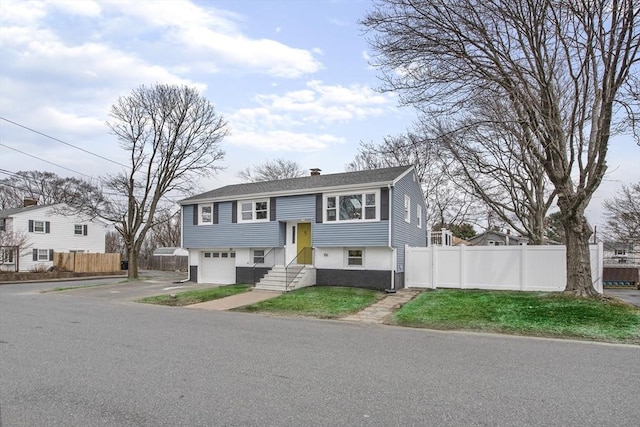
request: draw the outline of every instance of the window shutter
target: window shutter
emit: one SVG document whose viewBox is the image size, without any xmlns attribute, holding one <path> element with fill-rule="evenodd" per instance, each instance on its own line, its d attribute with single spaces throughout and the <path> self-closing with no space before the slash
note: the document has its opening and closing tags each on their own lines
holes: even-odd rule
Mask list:
<svg viewBox="0 0 640 427">
<path fill-rule="evenodd" d="M 33 249 L 32 252 L 33 257 L 33 261 L 38 261 L 38 251 L 37 249 Z"/>
<path fill-rule="evenodd" d="M 214 202 L 213 207 L 212 220 L 213 218 L 213 224 L 218 224 L 219 220 L 219 204 L 218 202 Z"/>
<path fill-rule="evenodd" d="M 323 221 L 323 206 L 322 204 L 323 200 L 323 196 L 320 192 L 319 194 L 316 194 L 316 223 L 322 223 Z"/>
<path fill-rule="evenodd" d="M 45 223 L 45 233 L 49 234 L 50 232 L 50 223 L 51 222 L 47 221 Z"/>
<path fill-rule="evenodd" d="M 270 221 L 276 221 L 276 199 L 275 197 L 271 197 L 270 200 L 270 214 L 269 212 L 270 217 Z"/>
<path fill-rule="evenodd" d="M 388 220 L 389 218 L 389 189 L 386 187 L 382 187 L 380 193 L 381 197 L 380 206 L 380 219 L 383 220 Z"/>
<path fill-rule="evenodd" d="M 237 201 L 233 201 L 232 204 L 232 223 L 237 223 Z"/>
<path fill-rule="evenodd" d="M 86 236 L 88 235 L 88 225 L 83 225 L 83 235 Z"/>
<path fill-rule="evenodd" d="M 53 257 L 54 251 L 55 250 L 51 249 L 49 251 L 49 261 L 53 261 Z"/>
<path fill-rule="evenodd" d="M 34 222 L 33 220 L 29 220 L 28 223 L 28 228 L 29 232 L 33 232 L 34 226 Z"/>
<path fill-rule="evenodd" d="M 192 205 L 193 211 L 193 225 L 198 225 L 198 221 L 199 207 L 197 204 L 193 204 L 195 205 Z"/>
</svg>

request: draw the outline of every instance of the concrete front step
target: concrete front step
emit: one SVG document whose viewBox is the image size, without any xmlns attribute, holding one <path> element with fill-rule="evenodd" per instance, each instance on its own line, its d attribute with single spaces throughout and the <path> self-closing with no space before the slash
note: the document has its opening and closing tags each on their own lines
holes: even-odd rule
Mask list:
<svg viewBox="0 0 640 427">
<path fill-rule="evenodd" d="M 261 290 L 268 290 L 284 292 L 292 290 L 299 287 L 300 280 L 303 275 L 306 274 L 304 266 L 296 266 L 288 269 L 288 270 L 281 266 L 277 266 L 271 269 L 255 286 L 254 289 Z M 290 284 L 286 285 L 287 281 Z M 291 280 L 294 276 L 295 278 Z"/>
</svg>

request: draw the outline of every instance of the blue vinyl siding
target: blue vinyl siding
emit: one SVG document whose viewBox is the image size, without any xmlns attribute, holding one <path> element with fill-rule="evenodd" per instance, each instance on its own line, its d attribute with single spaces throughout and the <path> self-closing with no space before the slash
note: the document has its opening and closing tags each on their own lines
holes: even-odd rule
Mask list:
<svg viewBox="0 0 640 427">
<path fill-rule="evenodd" d="M 255 223 L 231 223 L 231 202 L 224 202 L 219 204 L 219 223 L 211 225 L 193 225 L 193 205 L 183 206 L 183 244 L 185 248 L 254 247 L 269 247 L 278 246 L 282 238 L 278 221 L 274 221 Z"/>
<path fill-rule="evenodd" d="M 413 171 L 398 181 L 393 189 L 392 200 L 393 211 L 392 216 L 393 220 L 392 241 L 392 245 L 397 248 L 397 258 L 398 271 L 404 271 L 405 245 L 416 247 L 422 247 L 426 246 L 426 226 L 425 221 L 426 207 L 422 190 L 419 184 L 413 181 Z M 410 197 L 410 223 L 405 222 L 404 207 L 405 194 Z M 422 208 L 422 228 L 417 227 L 416 207 L 418 203 Z"/>
<path fill-rule="evenodd" d="M 389 224 L 386 220 L 382 221 L 355 223 L 324 223 L 320 224 L 316 223 L 312 223 L 312 245 L 321 247 L 334 246 L 388 246 L 388 230 Z"/>
<path fill-rule="evenodd" d="M 315 217 L 315 195 L 302 195 L 296 196 L 278 197 L 276 208 L 277 210 L 276 217 L 278 221 L 297 220 L 313 220 Z"/>
</svg>

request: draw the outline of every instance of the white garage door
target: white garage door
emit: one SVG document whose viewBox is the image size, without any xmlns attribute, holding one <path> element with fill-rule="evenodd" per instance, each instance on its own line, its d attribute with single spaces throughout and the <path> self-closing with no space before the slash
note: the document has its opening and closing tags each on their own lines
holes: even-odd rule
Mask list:
<svg viewBox="0 0 640 427">
<path fill-rule="evenodd" d="M 235 252 L 231 251 L 205 251 L 201 253 L 201 283 L 228 284 L 234 284 L 236 280 L 235 261 Z"/>
</svg>

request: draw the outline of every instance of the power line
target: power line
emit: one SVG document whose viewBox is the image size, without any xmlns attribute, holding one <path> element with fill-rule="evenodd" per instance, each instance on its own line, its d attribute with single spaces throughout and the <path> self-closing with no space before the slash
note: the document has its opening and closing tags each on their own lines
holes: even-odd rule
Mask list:
<svg viewBox="0 0 640 427">
<path fill-rule="evenodd" d="M 0 146 L 7 148 L 20 153 L 36 159 L 42 161 L 69 171 L 89 178 L 94 179 L 96 179 L 90 176 L 74 170 L 66 167 L 47 160 L 36 156 L 17 149 L 8 146 L 4 144 L 0 143 Z"/>
<path fill-rule="evenodd" d="M 0 116 L 0 119 L 17 126 L 37 134 L 61 143 L 84 152 L 102 159 L 126 168 L 128 169 L 131 167 L 108 158 L 92 152 L 77 146 L 64 141 L 31 128 L 16 122 Z"/>
</svg>

